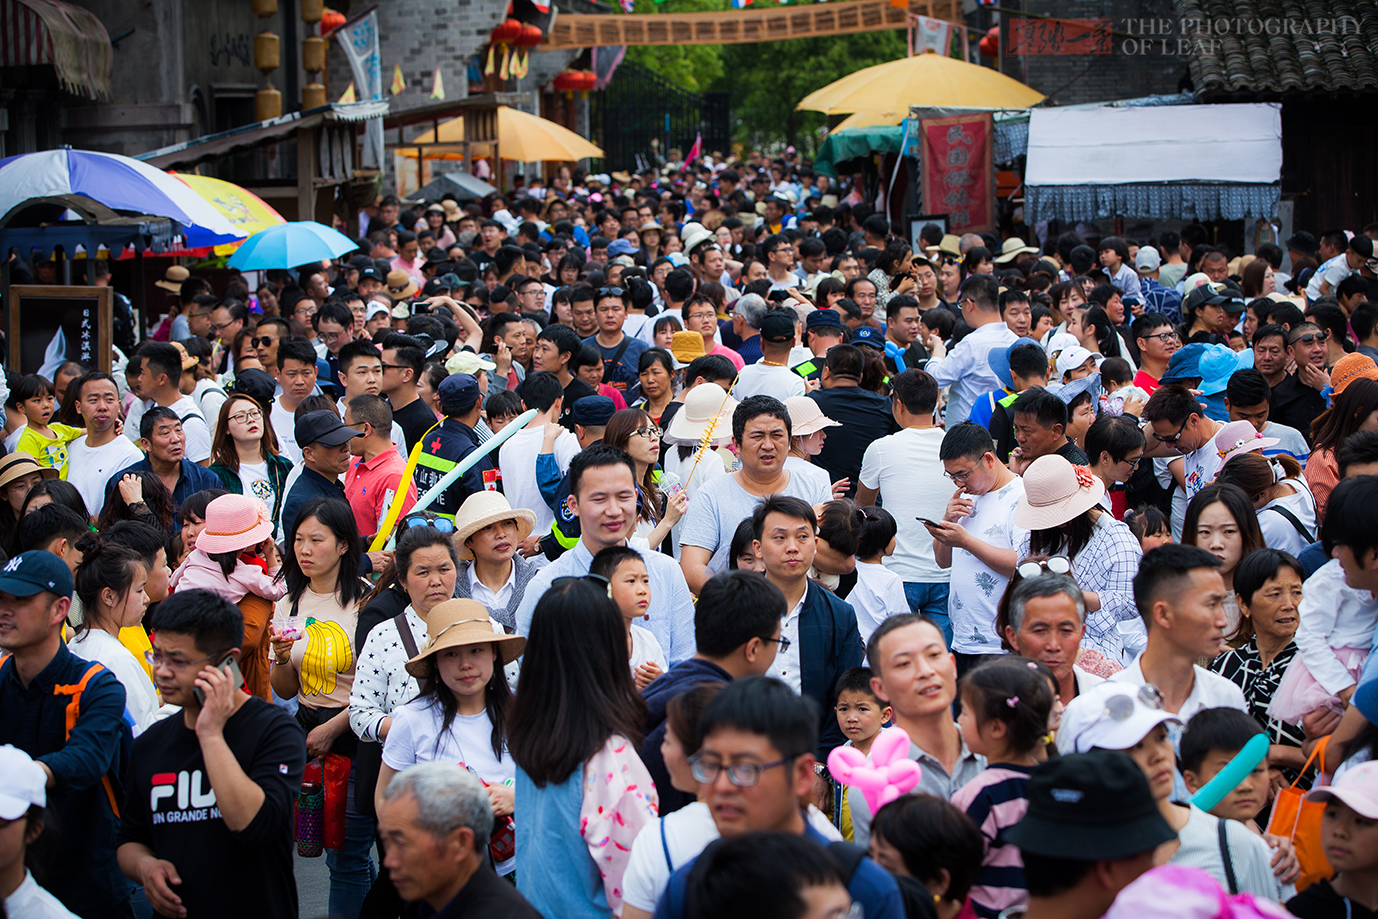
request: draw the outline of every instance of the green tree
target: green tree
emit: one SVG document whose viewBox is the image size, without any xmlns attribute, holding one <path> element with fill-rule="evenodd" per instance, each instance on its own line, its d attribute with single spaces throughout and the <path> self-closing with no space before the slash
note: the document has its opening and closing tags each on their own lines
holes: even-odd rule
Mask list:
<svg viewBox="0 0 1378 919">
<path fill-rule="evenodd" d="M 649 45 L 645 46 L 632 46 L 627 49 L 627 59 L 637 62 L 692 92 L 704 92 L 723 75 L 722 45 Z M 656 13 L 684 13 L 716 11 L 722 9 L 722 0 L 666 0 L 662 3 L 656 3 L 652 0 L 636 0 L 635 12 L 639 14 Z"/>
</svg>

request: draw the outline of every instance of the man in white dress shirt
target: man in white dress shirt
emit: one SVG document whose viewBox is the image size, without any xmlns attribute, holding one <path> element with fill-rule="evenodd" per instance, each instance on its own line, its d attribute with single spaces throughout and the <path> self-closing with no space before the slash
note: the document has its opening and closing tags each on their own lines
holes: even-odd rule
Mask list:
<svg viewBox="0 0 1378 919">
<path fill-rule="evenodd" d="M 945 418 L 949 426 L 966 420 L 976 399 L 985 393 L 1003 388 L 1001 382 L 989 365 L 988 356 L 993 349 L 1006 347 L 1016 341 L 1017 337 L 1002 320 L 998 302 L 999 284 L 992 276 L 977 274 L 968 277 L 961 287 L 959 298 L 963 319 L 973 330 L 948 354 L 943 343 L 936 334 L 931 334 L 926 342 L 932 357 L 923 368 L 936 379 L 941 387 L 951 387 Z"/>
</svg>

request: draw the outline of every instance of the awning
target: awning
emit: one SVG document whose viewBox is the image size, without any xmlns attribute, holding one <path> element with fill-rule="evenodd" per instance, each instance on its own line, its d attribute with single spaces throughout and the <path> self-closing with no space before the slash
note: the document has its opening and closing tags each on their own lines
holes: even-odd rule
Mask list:
<svg viewBox="0 0 1378 919">
<path fill-rule="evenodd" d="M 1274 216 L 1278 208 L 1282 159 L 1280 106 L 1275 104 L 1236 104 L 1131 108 L 1033 109 L 1030 118 L 1026 174 L 1026 222 L 1049 219 L 1088 220 L 1115 216 L 1206 220 Z"/>
<path fill-rule="evenodd" d="M 53 65 L 63 87 L 70 92 L 97 100 L 107 100 L 111 97 L 110 80 L 112 64 L 112 49 L 109 36 L 101 20 L 89 11 L 59 0 L 0 0 L 0 66 Z"/>
<path fill-rule="evenodd" d="M 813 170 L 836 179 L 839 165 L 860 158 L 869 158 L 873 154 L 899 153 L 901 149 L 903 133 L 901 125 L 890 127 L 869 127 L 834 130 L 825 138 L 813 166 Z"/>
<path fill-rule="evenodd" d="M 345 129 L 351 145 L 355 131 L 353 123 L 387 115 L 389 103 L 384 100 L 345 104 L 335 103 L 250 124 L 139 154 L 133 157 L 161 169 L 190 170 L 202 162 L 292 137 L 300 130 L 314 128 L 327 123 L 337 123 Z"/>
</svg>

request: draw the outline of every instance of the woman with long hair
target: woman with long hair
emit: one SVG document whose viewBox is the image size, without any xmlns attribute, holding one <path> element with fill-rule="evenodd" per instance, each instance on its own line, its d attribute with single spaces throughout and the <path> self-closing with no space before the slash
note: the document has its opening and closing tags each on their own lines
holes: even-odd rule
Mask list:
<svg viewBox="0 0 1378 919">
<path fill-rule="evenodd" d="M 273 522 L 278 525 L 282 503 L 286 495 L 285 483 L 293 467 L 291 462 L 280 455 L 276 435 L 261 406 L 252 396 L 237 393 L 230 396 L 221 408 L 214 430 L 211 471 L 217 474 L 228 493 L 249 495 L 263 501 L 270 509 Z"/>
<path fill-rule="evenodd" d="M 460 763 L 479 777 L 486 787 L 494 815 L 504 827 L 494 835 L 489 847 L 498 875 L 506 876 L 516 868 L 511 851 L 515 766 L 508 751 L 506 721 L 513 697 L 503 668 L 519 656 L 527 641 L 521 636 L 506 634 L 490 620 L 486 608 L 471 599 L 451 599 L 434 607 L 428 619 L 428 642 L 420 652 L 406 663 L 406 671 L 421 682 L 418 696 L 394 710 L 392 725 L 383 749 L 375 797 L 376 806 L 381 807 L 383 792 L 394 775 L 418 763 L 440 760 Z"/>
<path fill-rule="evenodd" d="M 20 520 L 29 513 L 49 504 L 58 504 L 73 510 L 86 520 L 91 516 L 81 495 L 76 486 L 62 479 L 43 479 L 28 490 L 18 514 Z"/>
<path fill-rule="evenodd" d="M 647 539 L 651 549 L 655 550 L 683 515 L 687 505 L 682 494 L 664 495 L 659 488 L 660 469 L 658 463 L 662 432 L 645 410 L 629 408 L 614 413 L 605 428 L 603 440 L 605 444 L 626 451 L 632 458 L 637 470 L 637 503 L 638 517 L 635 535 Z"/>
<path fill-rule="evenodd" d="M 81 621 L 69 643 L 72 654 L 103 665 L 112 672 L 125 688 L 125 712 L 137 737 L 155 721 L 161 704 L 153 683 L 143 665 L 119 639 L 121 630 L 140 626 L 149 601 L 144 589 L 149 573 L 146 563 L 136 550 L 112 543 L 92 532 L 78 540 L 74 547 L 83 558 L 75 571 L 74 592 L 82 607 Z"/>
<path fill-rule="evenodd" d="M 1336 456 L 1341 445 L 1350 437 L 1359 431 L 1378 430 L 1378 381 L 1361 378 L 1353 381 L 1334 396 L 1331 406 L 1316 417 L 1310 426 L 1313 449 L 1305 468 L 1305 480 L 1316 502 L 1318 517 L 1323 519 L 1331 492 L 1340 479 Z"/>
<path fill-rule="evenodd" d="M 1127 527 L 1099 505 L 1105 486 L 1086 466 L 1074 466 L 1060 455 L 1052 454 L 1035 459 L 1023 473 L 1026 497 L 1016 512 L 1015 525 L 1029 531 L 1015 551 L 1018 560 L 1034 555 L 1065 558 L 1071 565 L 1071 573 L 1083 592 L 1086 608 L 1084 645 L 1093 648 L 1115 663 L 1126 664 L 1146 645 L 1146 631 L 1134 601 L 1133 580 L 1143 555 L 1139 543 Z"/>
<path fill-rule="evenodd" d="M 1128 360 L 1128 355 L 1122 352 L 1118 333 L 1108 314 L 1102 306 L 1092 304 L 1081 313 L 1082 345 L 1106 358 L 1121 357 Z M 1134 361 L 1130 360 L 1131 370 L 1137 372 Z"/>
<path fill-rule="evenodd" d="M 1292 456 L 1282 453 L 1267 458 L 1257 451 L 1231 457 L 1217 473 L 1217 483 L 1235 485 L 1241 488 L 1253 503 L 1265 545 L 1297 555 L 1318 537 L 1316 503 L 1304 481 L 1302 466 Z"/>
<path fill-rule="evenodd" d="M 516 798 L 521 802 L 522 818 L 516 825 L 517 869 L 522 895 L 542 915 L 581 919 L 601 919 L 620 913 L 623 875 L 635 836 L 655 815 L 657 802 L 651 777 L 637 754 L 647 712 L 628 667 L 626 630 L 619 609 L 609 597 L 606 581 L 584 577 L 557 579 L 535 607 L 525 650 L 521 682 L 507 723 L 510 754 L 516 764 Z"/>
<path fill-rule="evenodd" d="M 1266 296 L 1276 291 L 1274 271 L 1270 263 L 1264 259 L 1254 259 L 1243 269 L 1241 277 L 1241 286 L 1244 298 L 1250 300 Z"/>
<path fill-rule="evenodd" d="M 674 359 L 668 351 L 655 347 L 643 351 L 638 361 L 638 374 L 642 396 L 631 407 L 646 412 L 654 423 L 659 425 L 666 407 L 675 397 L 676 368 Z"/>
<path fill-rule="evenodd" d="M 1228 623 L 1227 633 L 1238 628 L 1241 612 L 1235 599 L 1233 581 L 1235 570 L 1244 557 L 1265 545 L 1254 506 L 1245 492 L 1236 485 L 1215 483 L 1206 486 L 1192 498 L 1186 508 L 1182 533 L 1182 544 L 1199 547 L 1214 555 L 1221 562 L 1219 570 L 1227 592 L 1224 607 Z"/>
</svg>

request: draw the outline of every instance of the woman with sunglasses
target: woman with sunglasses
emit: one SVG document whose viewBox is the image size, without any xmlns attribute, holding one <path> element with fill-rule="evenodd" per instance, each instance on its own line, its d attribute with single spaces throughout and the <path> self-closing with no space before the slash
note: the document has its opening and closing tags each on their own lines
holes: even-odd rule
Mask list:
<svg viewBox="0 0 1378 919">
<path fill-rule="evenodd" d="M 541 915 L 577 919 L 601 919 L 620 914 L 623 876 L 636 834 L 655 817 L 657 802 L 653 781 L 637 753 L 646 721 L 646 704 L 636 690 L 628 663 L 625 623 L 600 578 L 559 578 L 535 605 L 525 648 L 521 684 L 507 721 L 509 749 L 516 766 L 516 797 L 523 811 L 516 828 L 517 872 L 520 892 Z"/>
<path fill-rule="evenodd" d="M 688 506 L 682 492 L 665 495 L 659 488 L 660 468 L 657 463 L 662 433 L 649 414 L 639 409 L 625 409 L 615 413 L 606 425 L 603 441 L 608 445 L 626 451 L 636 464 L 638 521 L 635 536 L 645 538 L 652 550 L 658 549 L 666 536 L 683 515 Z"/>
<path fill-rule="evenodd" d="M 283 501 L 286 495 L 286 481 L 294 465 L 280 454 L 275 433 L 259 403 L 251 396 L 236 393 L 230 396 L 222 406 L 216 422 L 213 440 L 210 471 L 217 475 L 229 493 L 253 496 L 269 507 L 274 524 L 278 525 Z"/>
<path fill-rule="evenodd" d="M 1014 524 L 1029 531 L 1015 551 L 1019 558 L 1035 555 L 1061 556 L 1070 561 L 1071 571 L 1082 591 L 1086 608 L 1084 645 L 1096 649 L 1116 663 L 1126 663 L 1146 645 L 1146 631 L 1135 604 L 1133 583 L 1142 555 L 1139 543 L 1127 527 L 1099 505 L 1106 485 L 1085 466 L 1074 466 L 1056 453 L 1036 459 L 1023 474 L 1025 497 L 1016 511 Z"/>
<path fill-rule="evenodd" d="M 515 613 L 524 596 L 527 585 L 538 569 L 517 551 L 519 545 L 531 535 L 537 518 L 533 512 L 524 508 L 513 509 L 504 495 L 496 492 L 481 491 L 467 497 L 456 515 L 452 540 L 460 560 L 456 580 L 455 596 L 479 601 L 508 632 L 515 630 Z"/>
<path fill-rule="evenodd" d="M 1174 737 L 1181 731 L 1182 719 L 1164 709 L 1163 696 L 1156 686 L 1112 679 L 1073 699 L 1066 707 L 1057 734 L 1057 747 L 1062 755 L 1100 750 L 1117 751 L 1129 755 L 1145 774 L 1161 814 L 1177 832 L 1177 838 L 1161 845 L 1155 852 L 1154 864 L 1180 864 L 1203 869 L 1223 887 L 1276 902 L 1293 892 L 1275 877 L 1269 844 L 1238 821 L 1220 819 L 1192 805 L 1176 803 L 1172 800 L 1177 779 Z M 1296 862 L 1289 852 L 1278 867 L 1288 869 Z"/>
</svg>

